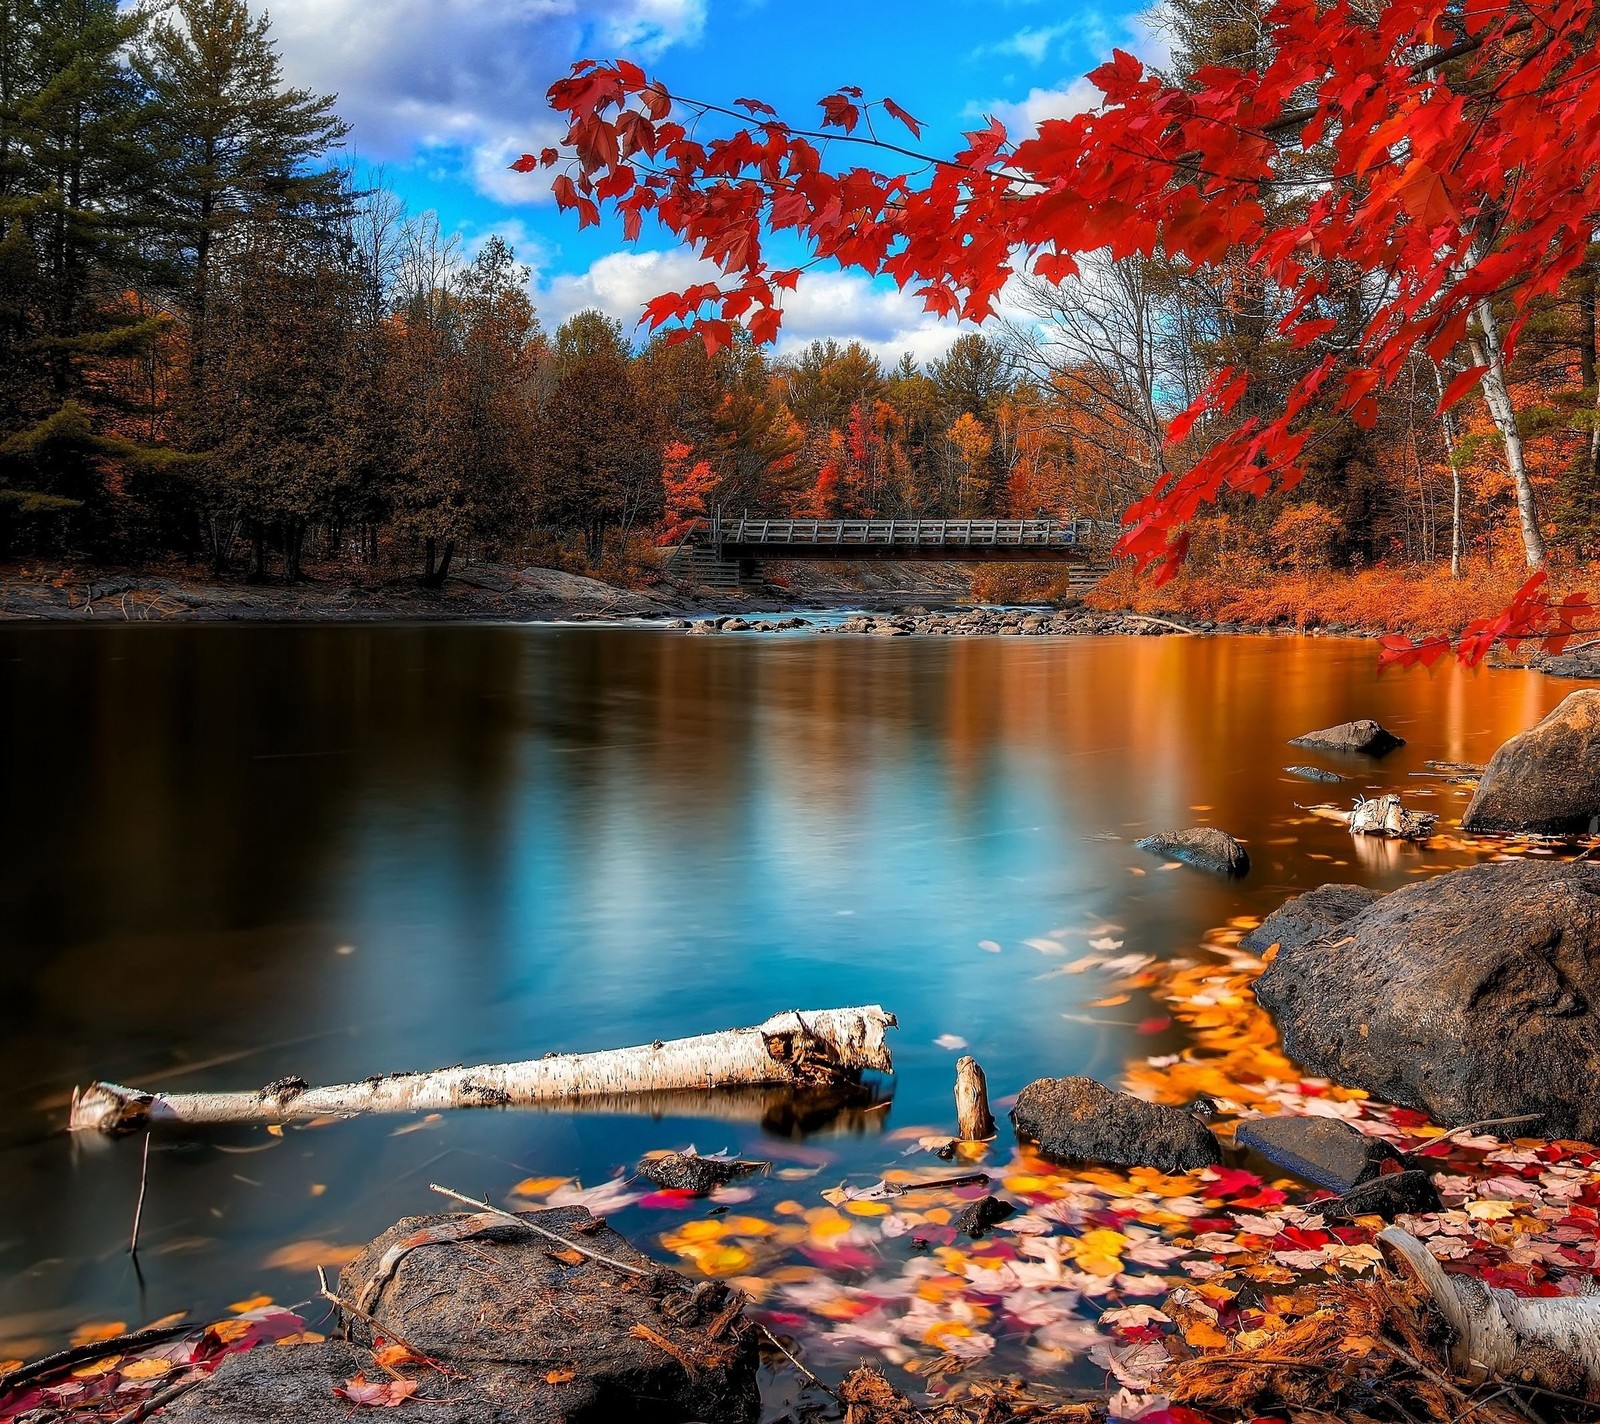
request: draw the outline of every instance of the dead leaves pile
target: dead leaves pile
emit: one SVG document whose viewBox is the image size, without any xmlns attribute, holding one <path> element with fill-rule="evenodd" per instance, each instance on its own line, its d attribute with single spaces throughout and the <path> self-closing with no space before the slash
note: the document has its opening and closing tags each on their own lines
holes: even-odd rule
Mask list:
<svg viewBox="0 0 1600 1424">
<path fill-rule="evenodd" d="M 123 1419 L 159 1395 L 170 1398 L 209 1377 L 228 1355 L 263 1346 L 320 1341 L 323 1337 L 306 1330 L 303 1318 L 260 1297 L 236 1303 L 233 1316 L 187 1332 L 170 1319 L 129 1335 L 123 1322 L 84 1326 L 74 1335 L 73 1346 L 52 1368 L 24 1367 L 14 1361 L 0 1367 L 0 1424 L 32 1418 L 46 1418 L 79 1424 Z"/>
</svg>

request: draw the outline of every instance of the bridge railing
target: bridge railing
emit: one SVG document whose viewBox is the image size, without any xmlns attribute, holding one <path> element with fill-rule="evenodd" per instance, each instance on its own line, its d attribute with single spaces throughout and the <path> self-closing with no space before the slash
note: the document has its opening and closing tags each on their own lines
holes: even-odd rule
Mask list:
<svg viewBox="0 0 1600 1424">
<path fill-rule="evenodd" d="M 811 545 L 879 547 L 1011 547 L 1026 548 L 1083 546 L 1096 542 L 1096 526 L 1093 521 L 1021 520 L 808 520 L 755 518 L 741 516 L 713 519 L 709 528 L 710 541 L 719 545 L 802 546 Z"/>
</svg>

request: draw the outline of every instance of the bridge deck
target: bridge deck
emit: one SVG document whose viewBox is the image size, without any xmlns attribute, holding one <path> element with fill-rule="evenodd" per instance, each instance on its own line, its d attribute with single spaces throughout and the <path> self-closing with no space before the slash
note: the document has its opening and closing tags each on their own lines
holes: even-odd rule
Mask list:
<svg viewBox="0 0 1600 1424">
<path fill-rule="evenodd" d="M 713 520 L 698 533 L 696 541 L 715 548 L 720 559 L 791 559 L 995 561 L 1087 561 L 1105 552 L 1111 542 L 1093 521 L 1017 520 L 789 520 L 740 517 Z"/>
</svg>

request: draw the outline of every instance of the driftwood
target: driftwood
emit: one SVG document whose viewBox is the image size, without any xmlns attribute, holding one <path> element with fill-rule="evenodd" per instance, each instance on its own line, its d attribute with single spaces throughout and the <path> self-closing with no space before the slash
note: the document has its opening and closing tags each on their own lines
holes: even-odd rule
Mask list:
<svg viewBox="0 0 1600 1424">
<path fill-rule="evenodd" d="M 988 1098 L 986 1076 L 980 1065 L 970 1056 L 964 1056 L 958 1061 L 956 1069 L 955 1098 L 958 1126 L 958 1136 L 965 1141 L 990 1141 L 998 1135 L 996 1122 L 992 1115 Z"/>
<path fill-rule="evenodd" d="M 1393 1225 L 1378 1233 L 1378 1242 L 1424 1288 L 1452 1329 L 1451 1364 L 1457 1375 L 1475 1384 L 1489 1376 L 1515 1379 L 1533 1365 L 1548 1371 L 1550 1355 L 1580 1373 L 1591 1390 L 1600 1387 L 1600 1296 L 1522 1297 L 1504 1289 L 1490 1288 L 1471 1276 L 1449 1276 L 1422 1241 Z"/>
<path fill-rule="evenodd" d="M 1437 814 L 1412 811 L 1404 807 L 1398 795 L 1390 794 L 1370 799 L 1358 797 L 1348 817 L 1350 833 L 1383 836 L 1393 839 L 1424 840 L 1431 834 L 1438 820 Z"/>
<path fill-rule="evenodd" d="M 420 1112 L 472 1107 L 516 1107 L 665 1090 L 855 1082 L 863 1071 L 894 1071 L 884 1032 L 897 1021 L 879 1006 L 848 1009 L 792 1012 L 778 1015 L 757 1026 L 623 1049 L 576 1055 L 554 1055 L 526 1062 L 373 1077 L 358 1083 L 314 1088 L 301 1079 L 285 1078 L 254 1092 L 163 1094 L 101 1082 L 73 1095 L 69 1128 L 114 1134 L 167 1125 L 270 1123 L 380 1112 Z"/>
</svg>

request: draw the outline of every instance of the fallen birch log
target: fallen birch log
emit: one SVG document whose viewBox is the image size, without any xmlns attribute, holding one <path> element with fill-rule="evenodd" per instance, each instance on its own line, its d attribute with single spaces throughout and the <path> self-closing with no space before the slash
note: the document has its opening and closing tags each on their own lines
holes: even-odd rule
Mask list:
<svg viewBox="0 0 1600 1424">
<path fill-rule="evenodd" d="M 1521 1297 L 1505 1289 L 1487 1287 L 1474 1277 L 1447 1274 L 1422 1241 L 1397 1227 L 1391 1226 L 1378 1233 L 1377 1242 L 1400 1260 L 1427 1292 L 1452 1329 L 1451 1366 L 1461 1378 L 1477 1384 L 1489 1375 L 1513 1380 L 1536 1361 L 1538 1351 L 1554 1352 L 1583 1374 L 1591 1389 L 1600 1386 L 1600 1296 Z"/>
<path fill-rule="evenodd" d="M 298 1078 L 282 1079 L 254 1092 L 163 1094 L 98 1081 L 72 1098 L 69 1129 L 115 1134 L 168 1125 L 276 1123 L 326 1116 L 435 1111 L 476 1107 L 513 1107 L 662 1091 L 788 1084 L 806 1086 L 855 1082 L 865 1070 L 894 1071 L 885 1033 L 897 1020 L 877 1005 L 860 1008 L 783 1013 L 757 1026 L 630 1048 L 575 1055 L 556 1055 L 525 1062 L 378 1076 L 351 1084 L 315 1088 Z"/>
</svg>

